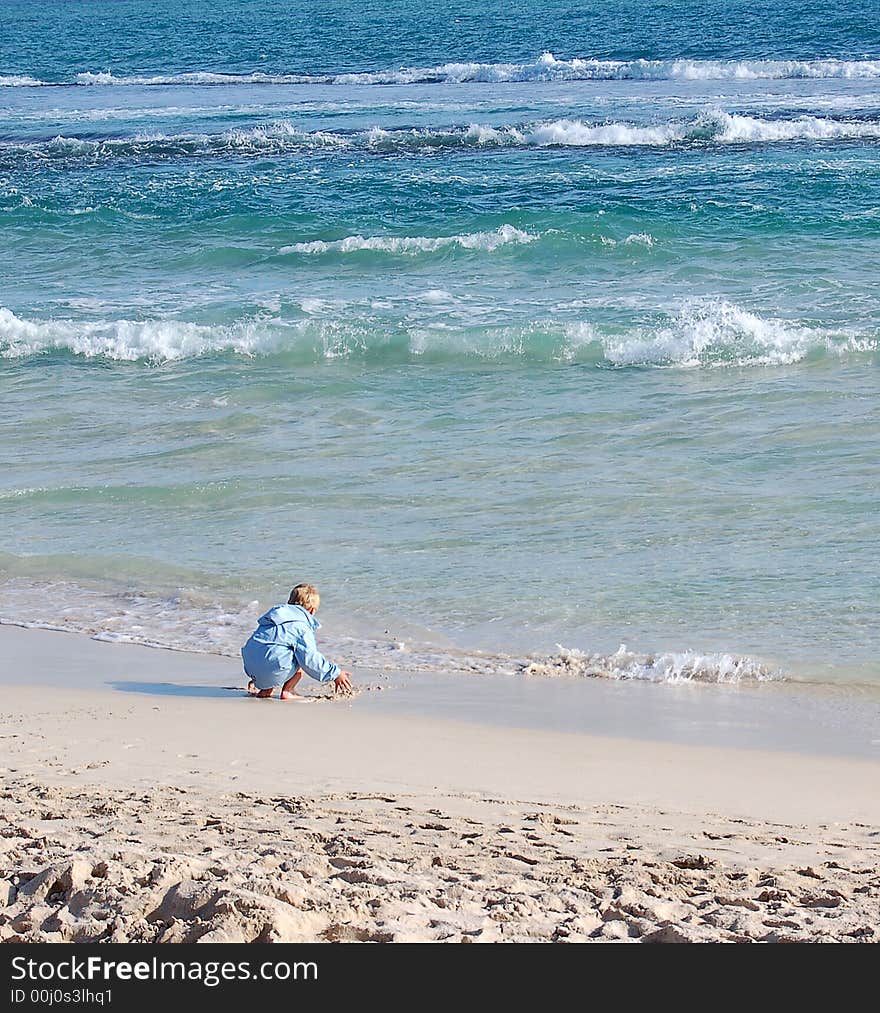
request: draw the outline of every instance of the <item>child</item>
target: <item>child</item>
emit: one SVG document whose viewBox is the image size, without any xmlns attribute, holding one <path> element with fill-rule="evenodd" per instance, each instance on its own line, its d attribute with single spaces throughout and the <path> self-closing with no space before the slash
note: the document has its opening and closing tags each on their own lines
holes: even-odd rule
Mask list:
<svg viewBox="0 0 880 1013">
<path fill-rule="evenodd" d="M 261 698 L 270 698 L 276 687 L 281 687 L 280 700 L 289 700 L 300 696 L 294 690 L 304 672 L 319 682 L 334 681 L 334 692 L 351 693 L 350 672 L 342 670 L 323 656 L 316 646 L 315 632 L 321 625 L 314 617 L 320 603 L 319 591 L 311 584 L 298 584 L 291 592 L 287 605 L 279 605 L 271 609 L 258 620 L 258 627 L 241 650 L 244 669 L 250 680 L 248 692 Z"/>
</svg>

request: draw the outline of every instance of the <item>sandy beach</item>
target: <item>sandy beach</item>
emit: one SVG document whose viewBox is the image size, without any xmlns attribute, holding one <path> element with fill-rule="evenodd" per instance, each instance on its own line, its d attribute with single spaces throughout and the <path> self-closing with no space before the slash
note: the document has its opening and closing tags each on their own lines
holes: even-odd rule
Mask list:
<svg viewBox="0 0 880 1013">
<path fill-rule="evenodd" d="M 0 95 L 0 371 L 0 942 L 880 942 L 880 518 L 878 488 L 880 329 L 880 51 L 875 1 L 838 0 L 832 13 L 808 4 L 639 3 L 335 3 L 328 12 L 285 0 L 46 3 L 4 2 Z M 498 985 L 563 990 L 560 977 L 489 967 L 421 970 L 401 949 L 409 977 L 331 966 L 340 951 L 321 946 L 328 987 L 419 997 L 429 979 L 450 992 L 479 973 L 499 1003 Z M 242 647 L 256 690 L 301 666 L 300 700 L 258 700 L 247 693 Z M 11 1001 L 68 1002 L 38 971 Z M 578 958 L 569 991 L 580 995 L 589 971 Z M 275 1002 L 297 1000 L 279 974 Z"/>
<path fill-rule="evenodd" d="M 877 938 L 880 889 L 880 763 L 869 758 L 652 740 L 544 730 L 398 712 L 373 702 L 398 692 L 290 704 L 250 700 L 234 659 L 97 642 L 81 635 L 0 627 L 0 678 L 3 688 L 0 764 L 3 768 L 0 938 L 6 941 L 610 941 L 870 941 Z M 466 679 L 461 681 L 461 706 L 472 706 Z"/>
</svg>

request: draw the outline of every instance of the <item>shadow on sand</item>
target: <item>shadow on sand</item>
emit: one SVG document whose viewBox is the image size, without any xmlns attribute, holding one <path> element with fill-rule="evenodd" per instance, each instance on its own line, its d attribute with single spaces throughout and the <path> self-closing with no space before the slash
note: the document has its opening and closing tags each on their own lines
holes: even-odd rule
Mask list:
<svg viewBox="0 0 880 1013">
<path fill-rule="evenodd" d="M 163 682 L 117 681 L 108 683 L 114 690 L 131 693 L 183 697 L 216 698 L 230 698 L 234 696 L 247 695 L 244 687 L 232 686 L 226 687 L 202 685 L 182 685 Z"/>
</svg>

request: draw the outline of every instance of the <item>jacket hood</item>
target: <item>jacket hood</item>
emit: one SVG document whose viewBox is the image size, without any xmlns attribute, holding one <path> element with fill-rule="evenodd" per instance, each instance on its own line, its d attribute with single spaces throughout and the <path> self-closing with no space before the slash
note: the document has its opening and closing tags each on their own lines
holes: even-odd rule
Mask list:
<svg viewBox="0 0 880 1013">
<path fill-rule="evenodd" d="M 320 624 L 316 618 L 306 611 L 302 606 L 296 605 L 281 604 L 272 608 L 259 619 L 259 626 L 279 626 L 289 623 L 295 623 L 307 625 L 314 630 L 320 629 Z"/>
</svg>

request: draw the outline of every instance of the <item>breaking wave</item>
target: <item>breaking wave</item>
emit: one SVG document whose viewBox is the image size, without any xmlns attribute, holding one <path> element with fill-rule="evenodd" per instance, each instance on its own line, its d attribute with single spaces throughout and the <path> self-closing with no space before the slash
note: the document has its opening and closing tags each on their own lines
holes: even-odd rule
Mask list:
<svg viewBox="0 0 880 1013">
<path fill-rule="evenodd" d="M 87 320 L 55 319 L 36 321 L 20 318 L 5 308 L 0 308 L 0 355 L 9 358 L 26 357 L 56 351 L 63 351 L 87 358 L 103 357 L 112 360 L 158 362 L 195 358 L 213 352 L 231 352 L 246 355 L 267 354 L 281 346 L 281 335 L 275 336 L 257 320 L 245 320 L 226 326 L 217 327 L 177 320 Z"/>
<path fill-rule="evenodd" d="M 131 137 L 87 138 L 59 136 L 41 141 L 7 141 L 0 143 L 0 156 L 28 157 L 42 161 L 77 160 L 98 161 L 116 158 L 155 160 L 218 156 L 249 157 L 291 153 L 354 152 L 369 154 L 428 154 L 459 150 L 606 147 L 651 147 L 880 140 L 880 120 L 809 116 L 769 119 L 711 110 L 690 119 L 642 125 L 622 122 L 594 122 L 566 119 L 497 126 L 475 123 L 459 127 L 378 129 L 355 131 L 304 131 L 287 119 L 251 128 L 238 128 L 214 134 L 155 134 Z"/>
<path fill-rule="evenodd" d="M 878 333 L 862 333 L 824 328 L 771 317 L 764 317 L 724 300 L 690 300 L 667 320 L 650 327 L 635 328 L 622 335 L 607 335 L 603 340 L 603 352 L 608 361 L 619 366 L 647 365 L 689 367 L 720 365 L 788 365 L 802 361 L 815 354 L 844 354 L 876 351 L 880 346 Z"/>
<path fill-rule="evenodd" d="M 4 579 L 0 625 L 82 633 L 100 641 L 238 657 L 240 647 L 253 628 L 254 619 L 268 604 L 179 587 L 172 593 L 151 592 L 54 577 L 47 580 Z M 622 647 L 612 655 L 591 654 L 558 646 L 558 654 L 539 660 L 402 639 L 390 634 L 375 640 L 340 632 L 321 634 L 329 654 L 343 654 L 351 664 L 379 671 L 401 671 L 424 674 L 458 672 L 470 675 L 521 675 L 538 678 L 578 677 L 670 683 L 747 684 L 785 679 L 784 674 L 753 659 L 716 653 L 700 654 L 688 651 L 641 656 Z M 62 615 L 53 604 L 61 599 L 66 603 Z"/>
<path fill-rule="evenodd" d="M 636 680 L 657 683 L 703 683 L 730 684 L 764 682 L 782 678 L 781 673 L 751 658 L 714 653 L 700 654 L 689 651 L 664 653 L 655 655 L 641 655 L 631 652 L 623 645 L 612 655 L 590 654 L 558 645 L 558 653 L 547 659 L 529 663 L 522 669 L 526 676 L 600 678 L 616 680 Z"/>
<path fill-rule="evenodd" d="M 828 59 L 796 60 L 722 60 L 688 59 L 656 60 L 647 59 L 621 60 L 582 58 L 560 59 L 547 51 L 531 62 L 451 62 L 425 67 L 398 67 L 372 71 L 311 73 L 293 71 L 228 73 L 201 70 L 168 74 L 142 74 L 118 75 L 108 71 L 86 71 L 60 81 L 43 81 L 28 75 L 8 75 L 0 78 L 0 84 L 23 87 L 46 86 L 210 86 L 306 84 L 327 85 L 393 85 L 482 83 L 486 84 L 632 80 L 747 80 L 823 79 L 873 80 L 880 78 L 880 61 Z"/>
<path fill-rule="evenodd" d="M 27 75 L 0 75 L 0 87 L 35 87 L 44 85 L 46 83 Z"/>
<path fill-rule="evenodd" d="M 305 254 L 348 253 L 362 251 L 371 251 L 414 256 L 420 253 L 433 252 L 450 247 L 491 252 L 502 246 L 510 244 L 530 244 L 541 237 L 506 224 L 492 231 L 441 237 L 400 237 L 378 236 L 366 237 L 359 235 L 351 236 L 335 241 L 323 241 L 319 240 L 297 243 L 280 248 L 279 254 L 286 255 L 294 253 Z"/>
<path fill-rule="evenodd" d="M 155 364 L 212 355 L 237 355 L 255 358 L 282 356 L 293 362 L 310 363 L 351 359 L 386 364 L 426 361 L 461 362 L 522 361 L 538 363 L 578 363 L 604 367 L 669 367 L 780 366 L 826 355 L 842 356 L 880 351 L 880 334 L 833 329 L 762 316 L 723 300 L 693 300 L 668 313 L 658 313 L 655 323 L 613 328 L 586 320 L 542 320 L 492 326 L 437 321 L 405 312 L 393 318 L 361 307 L 334 309 L 328 316 L 309 312 L 295 319 L 252 315 L 221 326 L 171 319 L 28 320 L 0 307 L 0 356 L 9 359 L 56 354 Z M 416 256 L 437 249 L 436 240 L 425 237 L 423 248 L 415 237 L 405 237 L 398 248 L 389 237 L 377 237 L 373 248 L 361 237 L 351 237 L 363 242 L 351 250 L 376 251 L 384 255 Z M 444 238 L 446 247 L 489 252 L 502 243 L 503 231 Z M 323 244 L 330 254 L 345 254 L 341 243 Z"/>
</svg>

